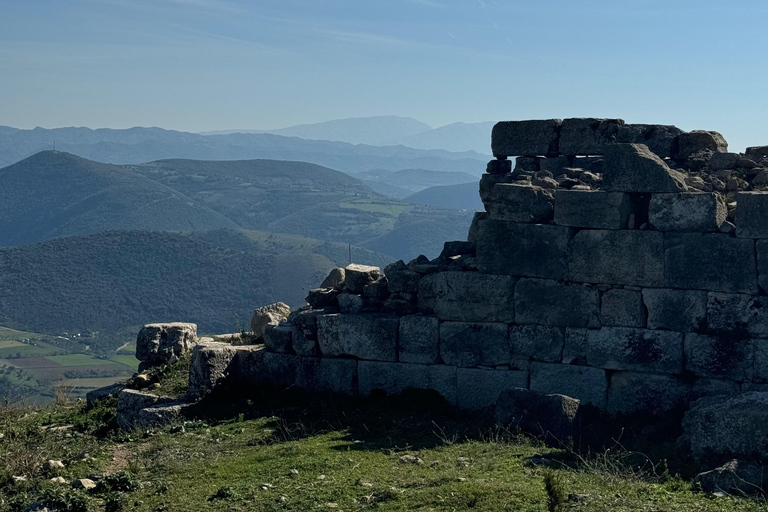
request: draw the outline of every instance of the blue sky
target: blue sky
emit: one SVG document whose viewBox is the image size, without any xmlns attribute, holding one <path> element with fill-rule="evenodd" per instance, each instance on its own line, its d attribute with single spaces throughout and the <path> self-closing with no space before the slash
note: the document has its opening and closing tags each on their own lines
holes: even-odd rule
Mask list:
<svg viewBox="0 0 768 512">
<path fill-rule="evenodd" d="M 340 118 L 374 115 L 407 115 L 437 126 L 453 122 L 581 116 L 619 117 L 631 122 L 673 123 L 684 129 L 721 130 L 736 151 L 748 145 L 768 144 L 768 31 L 764 28 L 768 13 L 766 0 L 723 1 L 697 0 L 541 0 L 519 1 L 485 0 L 57 0 L 0 0 L 0 123 L 23 128 L 70 126 L 111 127 L 153 126 L 192 131 L 238 128 L 264 129 Z"/>
</svg>

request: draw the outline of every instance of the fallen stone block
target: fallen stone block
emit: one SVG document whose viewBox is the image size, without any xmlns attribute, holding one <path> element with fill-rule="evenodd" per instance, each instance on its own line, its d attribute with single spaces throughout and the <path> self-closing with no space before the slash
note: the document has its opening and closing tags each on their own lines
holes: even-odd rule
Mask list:
<svg viewBox="0 0 768 512">
<path fill-rule="evenodd" d="M 266 328 L 263 338 L 266 349 L 271 352 L 284 353 L 292 353 L 292 344 L 293 326 L 284 323 L 276 326 L 270 326 Z"/>
<path fill-rule="evenodd" d="M 321 309 L 329 307 L 335 307 L 337 304 L 337 297 L 339 294 L 339 290 L 332 288 L 317 288 L 309 291 L 305 300 L 311 309 Z M 272 325 L 276 325 L 282 321 L 284 321 L 279 318 L 273 316 Z"/>
<path fill-rule="evenodd" d="M 666 329 L 674 331 L 693 332 L 706 328 L 707 292 L 694 290 L 654 289 L 648 288 L 642 291 L 642 298 L 648 313 L 647 325 L 648 329 Z"/>
<path fill-rule="evenodd" d="M 664 262 L 665 272 L 664 287 L 674 288 L 757 294 L 758 289 L 754 240 L 738 239 L 725 234 L 667 233 L 665 237 L 665 255 Z"/>
<path fill-rule="evenodd" d="M 229 375 L 235 356 L 240 348 L 229 344 L 212 342 L 202 345 L 197 345 L 193 350 L 190 364 L 187 400 L 192 401 L 199 400 L 209 393 Z"/>
<path fill-rule="evenodd" d="M 496 423 L 502 425 L 510 425 L 536 436 L 542 437 L 546 440 L 565 442 L 574 435 L 578 411 L 580 406 L 580 400 L 560 394 L 547 394 L 524 389 L 514 389 L 502 392 L 496 402 L 495 415 Z"/>
<path fill-rule="evenodd" d="M 320 285 L 320 288 L 328 288 L 343 289 L 345 281 L 345 268 L 334 268 L 329 274 Z M 290 309 L 289 312 L 290 315 Z"/>
<path fill-rule="evenodd" d="M 301 357 L 300 365 L 298 371 L 298 385 L 305 390 L 312 392 L 329 392 L 350 395 L 356 395 L 358 391 L 357 380 L 357 361 L 353 359 L 306 357 Z"/>
<path fill-rule="evenodd" d="M 337 300 L 340 313 L 345 314 L 356 314 L 361 312 L 364 307 L 364 298 L 358 295 L 347 293 L 342 293 L 337 296 Z M 365 286 L 366 289 L 374 283 Z"/>
<path fill-rule="evenodd" d="M 553 362 L 557 362 L 561 361 L 564 344 L 564 329 L 560 327 L 554 327 L 534 325 L 512 325 L 509 331 L 509 343 L 512 354 L 526 356 L 538 361 Z"/>
<path fill-rule="evenodd" d="M 583 230 L 575 235 L 569 245 L 569 259 L 570 279 L 577 282 L 598 283 L 656 287 L 664 285 L 664 235 L 660 232 L 629 230 Z"/>
<path fill-rule="evenodd" d="M 631 203 L 628 195 L 620 192 L 565 190 L 556 190 L 554 197 L 554 222 L 559 225 L 585 228 L 602 229 L 626 229 L 629 216 L 631 212 Z"/>
<path fill-rule="evenodd" d="M 166 364 L 174 355 L 177 359 L 189 353 L 197 342 L 197 327 L 195 323 L 158 323 L 145 325 L 140 331 L 137 337 L 136 358 L 143 363 L 150 365 Z"/>
<path fill-rule="evenodd" d="M 566 173 L 568 168 L 572 167 L 572 158 L 565 156 L 559 156 L 555 157 L 551 157 L 542 159 L 539 162 L 539 167 L 538 171 L 549 172 L 555 177 L 557 177 Z"/>
<path fill-rule="evenodd" d="M 553 214 L 553 197 L 552 192 L 543 188 L 529 185 L 500 183 L 495 185 L 485 205 L 491 219 L 523 223 L 544 223 L 551 219 Z"/>
<path fill-rule="evenodd" d="M 768 475 L 764 466 L 753 462 L 746 462 L 736 459 L 732 460 L 719 467 L 712 470 L 700 473 L 695 477 L 694 481 L 705 493 L 722 493 L 735 496 L 763 495 L 765 491 Z"/>
<path fill-rule="evenodd" d="M 740 157 L 739 153 L 714 153 L 709 162 L 709 167 L 715 171 L 730 170 L 735 168 Z"/>
<path fill-rule="evenodd" d="M 251 330 L 256 338 L 261 338 L 264 334 L 268 327 L 277 325 L 288 320 L 292 309 L 286 304 L 282 302 L 278 302 L 273 304 L 261 307 L 255 309 L 251 321 Z"/>
<path fill-rule="evenodd" d="M 735 336 L 709 336 L 693 333 L 686 333 L 684 342 L 686 363 L 686 369 L 696 375 L 702 377 L 720 378 L 738 381 L 751 381 L 753 376 L 754 358 L 754 345 L 751 339 Z"/>
<path fill-rule="evenodd" d="M 332 314 L 318 317 L 318 340 L 320 351 L 325 357 L 335 357 L 348 356 L 367 360 L 390 361 L 397 361 L 397 341 L 399 326 L 399 318 L 395 316 L 381 315 L 348 315 Z"/>
<path fill-rule="evenodd" d="M 481 273 L 557 279 L 565 279 L 568 275 L 568 260 L 567 251 L 572 232 L 571 228 L 560 226 L 529 224 L 519 224 L 486 219 L 478 221 L 475 236 L 477 247 L 477 265 Z"/>
<path fill-rule="evenodd" d="M 626 327 L 645 327 L 646 323 L 646 311 L 643 302 L 641 291 L 614 288 L 606 291 L 602 294 L 601 307 L 601 325 L 605 326 Z"/>
<path fill-rule="evenodd" d="M 768 193 L 764 192 L 739 192 L 736 196 L 737 205 L 735 214 L 736 236 L 740 238 L 768 238 Z"/>
<path fill-rule="evenodd" d="M 499 395 L 511 389 L 528 387 L 528 372 L 502 369 L 457 368 L 458 408 L 465 410 L 476 410 L 490 407 L 497 403 Z"/>
<path fill-rule="evenodd" d="M 525 156 L 558 156 L 558 140 L 560 128 L 562 121 L 558 119 L 549 120 L 509 121 L 503 121 L 495 124 L 492 130 L 491 139 L 492 154 L 496 157 Z"/>
<path fill-rule="evenodd" d="M 474 272 L 441 272 L 424 277 L 421 281 L 419 288 L 419 307 L 422 312 L 435 315 L 442 320 L 490 322 L 513 322 L 515 317 L 514 308 L 514 289 L 517 278 L 504 275 L 482 274 Z"/>
<path fill-rule="evenodd" d="M 768 298 L 761 296 L 712 292 L 708 294 L 707 307 L 707 321 L 709 329 L 718 333 L 744 337 L 748 334 L 761 337 L 768 335 Z"/>
<path fill-rule="evenodd" d="M 123 429 L 131 429 L 141 426 L 138 421 L 141 410 L 157 405 L 163 405 L 174 401 L 173 399 L 131 389 L 125 389 L 118 394 L 118 400 L 116 412 L 116 421 L 119 427 Z"/>
<path fill-rule="evenodd" d="M 561 154 L 570 156 L 581 155 L 600 155 L 604 154 L 608 145 L 615 143 L 620 127 L 624 125 L 624 121 L 619 119 L 571 118 L 563 120 L 560 132 L 559 150 Z"/>
<path fill-rule="evenodd" d="M 172 424 L 183 420 L 185 411 L 191 406 L 191 404 L 179 402 L 174 402 L 163 405 L 147 407 L 139 411 L 134 425 L 146 428 Z"/>
<path fill-rule="evenodd" d="M 600 327 L 600 302 L 598 290 L 592 286 L 579 284 L 567 284 L 551 280 L 535 279 L 520 279 L 515 288 L 515 301 L 516 323 L 521 324 L 534 324 L 565 327 Z"/>
<path fill-rule="evenodd" d="M 434 316 L 410 315 L 401 317 L 399 329 L 399 345 L 398 360 L 404 362 L 426 364 L 436 364 L 440 362 L 439 343 L 439 320 Z"/>
<path fill-rule="evenodd" d="M 428 390 L 434 390 L 443 396 L 448 403 L 457 406 L 457 374 L 456 367 L 444 365 L 424 365 L 408 363 L 399 363 L 368 361 L 358 361 L 358 367 L 359 389 L 362 396 L 368 396 L 373 390 L 381 390 L 390 395 L 401 394 L 409 388 Z"/>
<path fill-rule="evenodd" d="M 605 370 L 593 367 L 535 362 L 531 364 L 530 389 L 541 393 L 563 395 L 579 400 L 583 403 L 593 405 L 604 410 L 606 406 L 607 382 Z"/>
<path fill-rule="evenodd" d="M 727 209 L 723 201 L 714 193 L 681 193 L 677 194 L 653 194 L 649 206 L 649 222 L 656 229 L 660 231 L 670 231 L 717 232 L 727 217 Z"/>
<path fill-rule="evenodd" d="M 686 191 L 685 175 L 669 168 L 667 164 L 645 146 L 641 144 L 615 144 L 606 146 L 603 176 L 603 188 L 608 191 L 639 193 L 649 193 L 682 192 Z"/>
<path fill-rule="evenodd" d="M 449 365 L 465 367 L 490 366 L 510 364 L 510 351 L 507 324 L 497 323 L 442 322 L 440 326 L 440 354 L 443 361 Z"/>
<path fill-rule="evenodd" d="M 650 150 L 661 158 L 672 158 L 677 152 L 677 137 L 684 132 L 675 126 L 667 125 L 627 124 L 619 128 L 616 141 L 618 143 L 638 143 L 646 145 Z"/>
<path fill-rule="evenodd" d="M 388 266 L 386 270 L 388 289 L 391 293 L 418 293 L 420 280 L 425 276 L 417 272 L 409 270 L 406 268 L 391 268 Z"/>
<path fill-rule="evenodd" d="M 381 271 L 379 267 L 356 264 L 350 264 L 345 269 L 345 288 L 351 293 L 359 295 L 363 293 L 364 286 L 376 281 L 382 277 Z"/>
<path fill-rule="evenodd" d="M 750 147 L 746 148 L 745 155 L 752 157 L 768 157 L 768 146 L 757 146 L 755 147 Z"/>
<path fill-rule="evenodd" d="M 724 138 L 720 133 L 713 131 L 693 130 L 695 131 L 681 133 L 678 137 L 678 153 L 675 158 L 679 160 L 684 160 L 704 150 L 708 150 L 717 153 L 726 153 L 728 149 L 728 145 Z"/>
<path fill-rule="evenodd" d="M 683 370 L 683 334 L 669 331 L 654 331 L 643 329 L 616 327 L 604 327 L 598 330 L 589 330 L 586 337 L 587 347 L 586 358 L 589 365 L 605 369 L 616 370 L 627 370 L 671 374 L 681 374 Z"/>
</svg>

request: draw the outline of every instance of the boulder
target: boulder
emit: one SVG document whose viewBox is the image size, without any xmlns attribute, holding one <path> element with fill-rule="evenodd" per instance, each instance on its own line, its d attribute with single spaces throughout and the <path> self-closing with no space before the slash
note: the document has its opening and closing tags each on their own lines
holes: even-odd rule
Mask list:
<svg viewBox="0 0 768 512">
<path fill-rule="evenodd" d="M 554 192 L 554 222 L 559 225 L 584 228 L 605 229 L 626 229 L 629 216 L 631 212 L 631 203 L 628 195 L 620 192 L 565 190 L 560 189 Z"/>
<path fill-rule="evenodd" d="M 758 146 L 756 147 L 750 147 L 746 148 L 746 152 L 745 153 L 747 156 L 763 158 L 761 157 L 768 157 L 768 146 Z"/>
<path fill-rule="evenodd" d="M 658 289 L 647 288 L 642 291 L 642 299 L 648 314 L 647 325 L 648 329 L 666 329 L 675 331 L 692 332 L 705 328 L 707 301 L 707 292 L 694 290 L 680 290 L 657 288 Z"/>
<path fill-rule="evenodd" d="M 603 176 L 603 186 L 605 190 L 622 192 L 645 193 L 683 192 L 687 190 L 684 174 L 670 169 L 668 165 L 643 144 L 614 144 L 606 146 Z"/>
<path fill-rule="evenodd" d="M 695 154 L 704 150 L 708 150 L 717 153 L 726 153 L 728 148 L 728 144 L 720 133 L 712 131 L 694 130 L 695 131 L 681 133 L 678 137 L 678 151 L 677 160 L 685 160 Z"/>
<path fill-rule="evenodd" d="M 604 326 L 627 327 L 645 327 L 646 323 L 646 312 L 641 293 L 640 291 L 614 288 L 603 292 L 601 302 L 601 324 Z"/>
<path fill-rule="evenodd" d="M 683 131 L 675 126 L 667 125 L 627 124 L 619 127 L 616 143 L 638 143 L 646 145 L 650 150 L 661 158 L 670 158 L 676 154 L 677 144 L 677 138 Z"/>
<path fill-rule="evenodd" d="M 515 288 L 515 310 L 516 324 L 534 324 L 565 327 L 600 327 L 600 300 L 598 291 L 594 286 L 579 284 L 568 284 L 552 280 L 536 279 L 520 279 Z"/>
<path fill-rule="evenodd" d="M 563 120 L 560 132 L 559 150 L 561 154 L 570 156 L 579 155 L 601 155 L 605 153 L 607 146 L 616 142 L 620 127 L 624 125 L 624 121 L 619 119 L 572 118 Z"/>
<path fill-rule="evenodd" d="M 465 410 L 476 410 L 491 407 L 495 405 L 500 394 L 508 390 L 520 388 L 527 388 L 528 382 L 528 371 L 520 371 L 503 369 L 457 368 L 458 408 Z"/>
<path fill-rule="evenodd" d="M 698 485 L 703 492 L 710 493 L 721 493 L 740 496 L 749 495 L 762 495 L 766 486 L 768 475 L 764 466 L 760 464 L 733 459 L 721 466 L 712 470 L 700 473 L 694 478 L 694 483 Z"/>
<path fill-rule="evenodd" d="M 153 427 L 175 423 L 184 419 L 184 412 L 192 405 L 187 403 L 176 402 L 163 405 L 147 407 L 139 411 L 135 424 L 144 428 Z"/>
<path fill-rule="evenodd" d="M 717 232 L 727 217 L 727 209 L 725 204 L 716 193 L 666 193 L 664 194 L 653 194 L 649 206 L 649 222 L 656 229 L 660 231 L 668 231 Z"/>
<path fill-rule="evenodd" d="M 439 329 L 441 359 L 448 365 L 466 367 L 486 366 L 491 367 L 510 363 L 510 353 L 507 324 L 496 323 L 442 322 Z"/>
<path fill-rule="evenodd" d="M 140 361 L 149 365 L 166 364 L 174 355 L 177 359 L 189 353 L 197 342 L 197 325 L 192 323 L 157 323 L 145 325 L 140 331 L 137 337 L 136 357 Z"/>
<path fill-rule="evenodd" d="M 334 268 L 329 274 L 323 281 L 320 286 L 320 288 L 330 288 L 343 289 L 345 282 L 345 268 Z"/>
<path fill-rule="evenodd" d="M 709 161 L 709 165 L 712 170 L 717 171 L 730 170 L 736 168 L 740 155 L 736 153 L 718 152 L 713 154 Z"/>
<path fill-rule="evenodd" d="M 98 485 L 93 480 L 86 478 L 81 479 L 73 480 L 72 487 L 76 489 L 81 489 L 87 491 L 95 489 Z"/>
<path fill-rule="evenodd" d="M 278 302 L 273 304 L 256 308 L 254 311 L 251 322 L 251 329 L 255 337 L 262 338 L 268 326 L 275 326 L 282 322 L 286 321 L 291 313 L 291 308 L 286 304 L 282 302 Z"/>
<path fill-rule="evenodd" d="M 534 435 L 553 441 L 565 442 L 575 434 L 576 420 L 580 405 L 580 400 L 560 394 L 549 394 L 523 389 L 512 389 L 501 392 L 496 402 L 495 413 L 495 420 L 497 424 L 514 426 Z"/>
<path fill-rule="evenodd" d="M 340 293 L 337 298 L 340 313 L 347 314 L 356 314 L 361 312 L 364 306 L 364 299 L 359 295 L 347 293 Z M 371 287 L 373 283 L 366 286 L 366 288 Z"/>
<path fill-rule="evenodd" d="M 489 161 L 486 168 L 486 172 L 490 174 L 506 174 L 511 173 L 512 169 L 511 161 L 506 159 L 501 160 L 499 159 L 496 159 Z"/>
<path fill-rule="evenodd" d="M 424 277 L 419 284 L 419 309 L 426 314 L 433 314 L 442 320 L 490 322 L 513 322 L 515 317 L 514 308 L 514 290 L 516 278 L 509 276 L 482 274 L 474 272 L 441 272 Z"/>
<path fill-rule="evenodd" d="M 558 119 L 550 119 L 548 120 L 511 121 L 502 121 L 493 126 L 491 137 L 491 144 L 492 152 L 495 157 L 524 156 L 558 156 L 558 138 L 562 121 Z"/>
<path fill-rule="evenodd" d="M 543 188 L 529 185 L 499 183 L 494 186 L 489 198 L 485 205 L 491 219 L 525 223 L 543 223 L 552 218 L 554 201 L 552 192 Z"/>
<path fill-rule="evenodd" d="M 317 320 L 318 340 L 320 351 L 324 356 L 330 357 L 349 356 L 367 360 L 390 361 L 397 361 L 397 343 L 399 324 L 399 318 L 395 316 L 383 315 L 371 315 L 332 314 L 319 316 Z"/>
<path fill-rule="evenodd" d="M 144 409 L 158 405 L 163 405 L 172 402 L 172 398 L 159 396 L 152 394 L 130 389 L 125 389 L 119 393 L 116 414 L 116 421 L 119 427 L 123 429 L 131 429 L 141 426 L 139 419 L 140 412 Z"/>
<path fill-rule="evenodd" d="M 350 264 L 345 269 L 345 288 L 351 293 L 361 295 L 365 286 L 376 281 L 383 276 L 379 267 L 356 264 Z"/>
<path fill-rule="evenodd" d="M 740 238 L 768 238 L 768 193 L 764 192 L 739 192 L 736 196 L 736 200 L 737 204 L 735 216 L 736 236 Z"/>
<path fill-rule="evenodd" d="M 568 169 L 572 167 L 572 158 L 565 156 L 558 156 L 554 157 L 546 158 L 540 160 L 540 167 L 539 172 L 549 172 L 553 177 L 557 177 L 567 173 Z"/>
</svg>

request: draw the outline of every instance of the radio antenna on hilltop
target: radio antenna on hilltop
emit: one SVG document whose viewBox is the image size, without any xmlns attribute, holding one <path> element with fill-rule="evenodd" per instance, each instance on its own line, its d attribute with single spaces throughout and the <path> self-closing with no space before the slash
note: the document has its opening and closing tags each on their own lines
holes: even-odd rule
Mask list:
<svg viewBox="0 0 768 512">
<path fill-rule="evenodd" d="M 351 252 L 351 244 L 352 243 L 348 244 L 348 263 L 350 264 L 352 263 Z"/>
</svg>

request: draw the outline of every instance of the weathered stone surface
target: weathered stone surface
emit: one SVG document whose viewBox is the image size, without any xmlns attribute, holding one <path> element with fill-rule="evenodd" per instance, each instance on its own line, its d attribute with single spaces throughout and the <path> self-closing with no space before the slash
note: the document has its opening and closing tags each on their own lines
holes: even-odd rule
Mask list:
<svg viewBox="0 0 768 512">
<path fill-rule="evenodd" d="M 681 193 L 677 194 L 653 194 L 649 206 L 649 221 L 654 228 L 660 231 L 693 231 L 700 232 L 712 231 L 717 232 L 727 216 L 727 210 L 724 203 L 715 193 Z"/>
<path fill-rule="evenodd" d="M 734 396 L 721 396 L 703 397 L 692 403 L 683 420 L 683 433 L 681 440 L 690 447 L 692 455 L 699 460 L 710 457 L 719 458 L 725 456 L 741 458 L 749 458 L 755 455 L 765 457 L 768 453 L 768 431 L 765 427 L 768 422 L 768 392 L 749 392 Z"/>
<path fill-rule="evenodd" d="M 510 353 L 507 324 L 493 323 L 443 322 L 440 326 L 440 354 L 443 361 L 449 365 L 465 367 L 490 366 L 509 364 L 510 360 Z"/>
<path fill-rule="evenodd" d="M 125 389 L 119 393 L 116 414 L 116 421 L 119 427 L 125 429 L 130 429 L 140 426 L 138 419 L 141 410 L 153 406 L 166 404 L 173 401 L 173 398 L 162 397 L 152 394 L 129 389 Z"/>
<path fill-rule="evenodd" d="M 325 391 L 349 395 L 356 395 L 358 391 L 357 384 L 357 361 L 353 359 L 301 357 L 298 373 L 298 385 L 305 390 L 314 392 Z"/>
<path fill-rule="evenodd" d="M 317 317 L 335 312 L 332 308 L 325 309 L 305 309 L 296 311 L 292 313 L 289 320 L 293 327 L 292 338 L 292 345 L 295 352 L 300 355 L 313 356 L 317 355 Z"/>
<path fill-rule="evenodd" d="M 587 351 L 587 337 L 589 330 L 584 328 L 565 328 L 564 345 L 562 361 L 563 364 L 570 364 L 587 365 L 586 357 Z"/>
<path fill-rule="evenodd" d="M 417 272 L 409 270 L 407 269 L 390 269 L 387 273 L 388 288 L 391 293 L 418 293 L 420 280 L 423 278 L 423 275 Z"/>
<path fill-rule="evenodd" d="M 446 241 L 439 258 L 445 259 L 462 255 L 474 255 L 476 248 L 475 243 L 466 241 Z"/>
<path fill-rule="evenodd" d="M 490 174 L 506 174 L 511 172 L 512 170 L 511 160 L 503 160 L 496 159 L 489 161 L 486 168 L 486 172 Z"/>
<path fill-rule="evenodd" d="M 189 383 L 187 395 L 188 400 L 199 400 L 212 391 L 222 381 L 229 375 L 235 356 L 240 349 L 229 344 L 212 342 L 204 345 L 197 345 L 192 352 L 189 374 Z"/>
<path fill-rule="evenodd" d="M 748 156 L 757 157 L 768 157 L 768 146 L 758 146 L 754 147 L 750 147 L 746 148 L 745 154 Z"/>
<path fill-rule="evenodd" d="M 473 218 L 468 231 L 467 240 L 472 243 L 476 243 L 477 233 L 479 229 L 479 225 L 480 221 L 487 220 L 489 217 L 487 212 L 481 211 L 476 211 L 473 216 Z"/>
<path fill-rule="evenodd" d="M 709 471 L 700 473 L 695 477 L 694 482 L 699 485 L 702 491 L 708 493 L 724 493 L 738 496 L 763 494 L 768 476 L 764 467 L 760 464 L 741 461 L 737 459 L 733 459 L 719 467 Z"/>
<path fill-rule="evenodd" d="M 275 353 L 262 351 L 240 352 L 236 355 L 233 374 L 238 382 L 254 384 L 268 383 L 278 386 L 289 387 L 298 385 L 301 357 L 297 355 Z"/>
<path fill-rule="evenodd" d="M 607 145 L 615 143 L 620 127 L 624 125 L 624 121 L 619 119 L 572 118 L 563 120 L 560 134 L 559 149 L 561 154 L 570 156 L 577 155 L 604 155 Z"/>
<path fill-rule="evenodd" d="M 519 156 L 515 159 L 514 173 L 532 173 L 539 172 L 541 166 L 541 162 L 545 159 L 541 157 Z"/>
<path fill-rule="evenodd" d="M 436 364 L 440 362 L 439 341 L 439 321 L 436 317 L 417 315 L 405 316 L 400 319 L 399 334 L 399 361 L 404 362 L 426 364 Z"/>
<path fill-rule="evenodd" d="M 605 371 L 597 368 L 582 366 L 534 362 L 531 366 L 530 389 L 537 392 L 564 395 L 604 409 L 606 405 L 607 382 Z"/>
<path fill-rule="evenodd" d="M 261 307 L 255 309 L 251 321 L 251 330 L 256 338 L 261 338 L 269 326 L 274 326 L 287 320 L 291 312 L 291 308 L 286 304 L 282 302 L 278 302 L 273 304 Z"/>
<path fill-rule="evenodd" d="M 737 205 L 735 214 L 736 236 L 740 238 L 768 238 L 768 193 L 764 192 L 739 192 L 736 196 Z"/>
<path fill-rule="evenodd" d="M 616 141 L 618 143 L 637 143 L 646 145 L 652 152 L 662 158 L 670 158 L 676 154 L 677 144 L 677 138 L 683 131 L 675 126 L 667 125 L 627 124 L 619 128 Z"/>
<path fill-rule="evenodd" d="M 744 336 L 748 334 L 756 336 L 768 336 L 768 297 L 739 294 L 717 293 L 709 293 L 707 305 L 707 322 L 710 329 L 724 335 L 729 334 L 734 337 Z"/>
<path fill-rule="evenodd" d="M 768 240 L 757 240 L 756 243 L 757 260 L 758 282 L 760 288 L 765 291 L 768 291 Z"/>
<path fill-rule="evenodd" d="M 441 272 L 427 276 L 421 281 L 419 289 L 419 309 L 428 314 L 433 314 L 443 320 L 493 322 L 513 322 L 515 317 L 514 310 L 514 289 L 517 278 L 504 275 L 481 274 L 474 272 Z"/>
<path fill-rule="evenodd" d="M 563 442 L 574 435 L 575 422 L 580 405 L 580 400 L 560 394 L 546 394 L 524 389 L 514 389 L 502 392 L 496 403 L 495 414 L 496 423 L 502 425 L 512 425 L 534 435 Z"/>
<path fill-rule="evenodd" d="M 606 146 L 603 176 L 603 186 L 605 190 L 610 191 L 645 193 L 683 192 L 687 189 L 684 175 L 669 168 L 667 164 L 645 146 L 641 144 L 615 144 Z"/>
<path fill-rule="evenodd" d="M 341 289 L 344 287 L 345 277 L 345 268 L 334 268 L 329 274 L 323 281 L 320 286 L 320 288 L 332 288 Z"/>
<path fill-rule="evenodd" d="M 539 163 L 540 165 L 539 171 L 545 171 L 550 173 L 555 177 L 559 176 L 566 173 L 566 169 L 572 167 L 572 158 L 565 156 L 556 156 L 558 157 L 553 157 L 541 159 Z"/>
<path fill-rule="evenodd" d="M 648 312 L 647 327 L 651 329 L 666 329 L 675 331 L 692 332 L 705 328 L 707 292 L 694 290 L 654 289 L 644 289 L 642 293 L 643 301 Z"/>
<path fill-rule="evenodd" d="M 496 123 L 492 129 L 491 140 L 492 153 L 496 157 L 523 156 L 558 156 L 558 136 L 562 122 L 559 118 L 549 120 L 507 121 Z"/>
<path fill-rule="evenodd" d="M 683 334 L 669 331 L 654 331 L 642 329 L 615 327 L 605 327 L 601 329 L 588 331 L 586 339 L 587 345 L 587 361 L 589 365 L 605 369 L 626 370 L 672 374 L 680 374 L 683 370 Z"/>
<path fill-rule="evenodd" d="M 552 280 L 534 279 L 520 279 L 515 288 L 515 300 L 516 322 L 520 324 L 535 324 L 566 327 L 599 327 L 600 305 L 599 293 L 597 289 L 588 285 L 576 284 L 566 284 Z"/>
<path fill-rule="evenodd" d="M 475 410 L 493 406 L 497 401 L 499 395 L 511 389 L 528 387 L 528 372 L 524 371 L 485 369 L 464 368 L 457 368 L 458 408 L 468 410 Z"/>
<path fill-rule="evenodd" d="M 332 288 L 317 288 L 309 291 L 305 300 L 311 309 L 321 309 L 329 307 L 335 307 L 337 304 L 337 297 L 339 294 L 339 290 Z M 276 325 L 282 321 L 280 318 L 276 317 L 269 313 L 262 316 L 272 325 Z"/>
<path fill-rule="evenodd" d="M 560 327 L 554 327 L 534 325 L 512 325 L 509 331 L 510 349 L 513 354 L 527 356 L 539 361 L 552 362 L 558 362 L 562 359 L 562 355 L 564 343 L 564 329 Z"/>
<path fill-rule="evenodd" d="M 664 286 L 664 235 L 660 232 L 629 230 L 616 231 L 612 230 L 583 230 L 576 234 L 569 244 L 569 259 L 570 279 L 579 282 L 645 286 Z"/>
<path fill-rule="evenodd" d="M 753 381 L 759 383 L 768 383 L 768 340 L 764 339 L 754 339 L 752 342 L 755 348 L 754 354 Z M 768 388 L 762 390 L 768 391 Z"/>
<path fill-rule="evenodd" d="M 361 395 L 366 396 L 376 389 L 382 390 L 390 395 L 400 394 L 409 388 L 434 390 L 441 394 L 449 404 L 457 405 L 457 374 L 456 367 L 444 365 L 424 365 L 408 363 L 393 363 L 369 361 L 358 361 L 359 390 Z"/>
<path fill-rule="evenodd" d="M 528 224 L 517 224 L 487 219 L 478 221 L 475 236 L 477 247 L 477 266 L 482 273 L 558 279 L 565 279 L 568 274 L 568 259 L 567 254 L 568 242 L 572 233 L 571 228 L 560 226 Z"/>
<path fill-rule="evenodd" d="M 191 404 L 178 402 L 173 402 L 164 405 L 154 406 L 145 408 L 139 411 L 135 422 L 136 426 L 140 426 L 145 428 L 171 424 L 184 420 L 184 414 Z"/>
<path fill-rule="evenodd" d="M 349 356 L 367 360 L 390 361 L 397 361 L 397 341 L 399 325 L 399 318 L 394 316 L 376 315 L 346 315 L 332 314 L 318 317 L 318 339 L 320 350 L 323 355 L 332 357 Z"/>
<path fill-rule="evenodd" d="M 724 138 L 720 133 L 712 131 L 694 130 L 695 131 L 681 133 L 678 137 L 678 152 L 677 159 L 684 160 L 691 156 L 704 150 L 709 150 L 716 153 L 727 153 L 728 145 Z"/>
<path fill-rule="evenodd" d="M 758 293 L 754 242 L 750 240 L 733 238 L 725 234 L 667 233 L 665 237 L 665 287 L 741 293 Z"/>
<path fill-rule="evenodd" d="M 167 363 L 174 355 L 177 359 L 189 353 L 197 342 L 197 325 L 192 323 L 165 323 L 147 324 L 140 331 L 137 338 L 136 358 L 140 361 L 153 365 Z"/>
<path fill-rule="evenodd" d="M 479 183 L 479 194 L 481 201 L 485 204 L 491 201 L 494 187 L 498 184 L 515 182 L 515 178 L 514 175 L 499 175 L 486 173 L 481 176 Z"/>
<path fill-rule="evenodd" d="M 125 388 L 125 383 L 116 383 L 111 385 L 95 389 L 86 394 L 86 405 L 89 409 L 93 407 L 97 401 L 114 396 Z"/>
<path fill-rule="evenodd" d="M 725 153 L 727 152 L 719 153 L 719 152 L 713 154 L 709 162 L 709 165 L 712 170 L 718 171 L 734 169 L 740 156 L 738 153 Z"/>
<path fill-rule="evenodd" d="M 361 312 L 364 306 L 364 299 L 359 295 L 347 293 L 342 293 L 337 296 L 338 305 L 340 313 L 349 314 L 356 314 Z M 373 284 L 370 284 L 365 287 L 367 288 Z"/>
<path fill-rule="evenodd" d="M 375 282 L 369 284 L 364 287 L 363 293 L 363 297 L 369 299 L 382 299 L 387 297 L 390 293 L 389 288 L 389 284 L 386 278 L 383 278 Z"/>
<path fill-rule="evenodd" d="M 566 190 L 559 189 L 555 191 L 554 200 L 554 222 L 559 225 L 576 227 L 602 229 L 625 229 L 631 210 L 629 195 L 619 192 Z"/>
<path fill-rule="evenodd" d="M 263 338 L 266 349 L 271 352 L 284 353 L 292 353 L 292 344 L 293 326 L 284 323 L 276 326 L 269 326 L 265 331 Z"/>
<path fill-rule="evenodd" d="M 500 183 L 495 185 L 485 205 L 491 219 L 523 223 L 544 223 L 552 218 L 554 201 L 552 192 L 541 187 L 511 183 Z"/>
<path fill-rule="evenodd" d="M 752 381 L 754 358 L 754 343 L 749 339 L 730 336 L 709 336 L 692 333 L 687 333 L 684 340 L 686 364 L 686 369 L 701 377 L 721 378 L 738 381 Z"/>
<path fill-rule="evenodd" d="M 356 264 L 350 264 L 345 269 L 345 287 L 349 292 L 360 295 L 366 285 L 376 281 L 383 275 L 379 267 Z"/>
<path fill-rule="evenodd" d="M 606 326 L 629 327 L 645 327 L 646 323 L 646 312 L 644 307 L 641 293 L 635 290 L 619 289 L 610 289 L 602 294 L 601 307 L 601 325 Z"/>
</svg>

